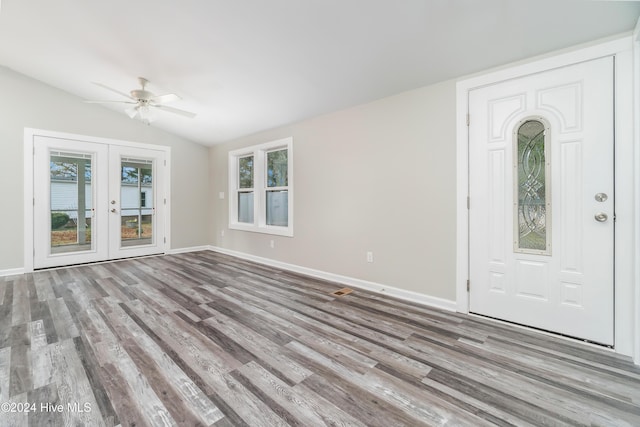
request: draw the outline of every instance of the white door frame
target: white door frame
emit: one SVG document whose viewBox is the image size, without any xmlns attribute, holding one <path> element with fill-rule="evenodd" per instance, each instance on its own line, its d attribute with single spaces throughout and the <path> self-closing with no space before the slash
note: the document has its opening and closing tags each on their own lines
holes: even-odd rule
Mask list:
<svg viewBox="0 0 640 427">
<path fill-rule="evenodd" d="M 170 223 L 171 206 L 170 187 L 171 147 L 104 138 L 29 128 L 25 128 L 24 135 L 24 216 L 25 220 L 24 235 L 24 273 L 34 272 L 34 164 L 34 139 L 39 136 L 50 138 L 55 138 L 85 142 L 122 146 L 129 148 L 151 149 L 164 152 L 166 163 L 164 178 L 164 196 L 166 200 L 163 224 L 158 224 L 159 227 L 163 227 L 165 236 L 164 253 L 170 249 Z"/>
<path fill-rule="evenodd" d="M 616 101 L 615 130 L 616 134 L 615 149 L 615 192 L 616 196 L 615 263 L 615 352 L 634 357 L 636 363 L 640 363 L 640 340 L 636 326 L 640 308 L 640 280 L 637 275 L 640 264 L 636 259 L 636 249 L 640 250 L 640 237 L 636 232 L 640 211 L 636 204 L 640 198 L 631 176 L 638 182 L 640 162 L 634 149 L 634 97 L 632 92 L 633 84 L 633 37 L 627 36 L 584 48 L 558 54 L 463 80 L 457 83 L 457 111 L 456 115 L 457 143 L 457 251 L 456 292 L 457 312 L 469 313 L 469 295 L 467 291 L 467 282 L 469 278 L 469 214 L 468 210 L 469 178 L 468 133 L 467 120 L 469 91 L 481 87 L 528 75 L 607 56 L 615 56 L 615 93 Z"/>
<path fill-rule="evenodd" d="M 635 198 L 634 202 L 635 212 L 634 220 L 635 228 L 635 232 L 634 236 L 635 240 L 634 252 L 635 264 L 635 297 L 633 300 L 635 304 L 634 322 L 635 328 L 633 332 L 635 337 L 635 342 L 633 355 L 635 364 L 640 365 L 640 260 L 637 258 L 640 257 L 640 18 L 639 18 L 633 34 L 633 92 L 632 92 L 634 108 L 633 122 L 634 128 L 634 144 L 635 148 L 634 157 L 634 192 Z"/>
</svg>

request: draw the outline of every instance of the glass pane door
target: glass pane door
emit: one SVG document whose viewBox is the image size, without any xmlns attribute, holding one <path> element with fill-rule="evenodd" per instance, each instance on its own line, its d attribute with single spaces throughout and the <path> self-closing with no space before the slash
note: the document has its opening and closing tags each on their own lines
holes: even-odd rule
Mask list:
<svg viewBox="0 0 640 427">
<path fill-rule="evenodd" d="M 159 204 L 157 194 L 164 194 L 163 176 L 165 153 L 161 151 L 134 147 L 112 146 L 110 150 L 110 234 L 109 255 L 111 259 L 155 254 L 164 252 L 164 197 Z"/>
<path fill-rule="evenodd" d="M 107 228 L 106 197 L 108 151 L 106 146 L 99 144 L 81 144 L 76 141 L 52 138 L 41 138 L 34 146 L 34 211 L 36 215 L 34 219 L 34 267 L 39 268 L 88 262 L 100 260 L 106 257 L 108 249 L 106 232 Z"/>
<path fill-rule="evenodd" d="M 153 243 L 153 208 L 154 204 L 153 189 L 153 161 L 142 159 L 122 159 L 120 168 L 121 172 L 120 192 L 121 208 L 121 220 L 120 229 L 121 245 L 126 247 L 131 246 L 148 245 Z"/>
<path fill-rule="evenodd" d="M 164 189 L 167 151 L 54 137 L 36 136 L 34 140 L 34 202 L 33 229 L 34 269 L 43 268 L 163 253 L 165 249 L 165 215 L 166 197 Z"/>
</svg>

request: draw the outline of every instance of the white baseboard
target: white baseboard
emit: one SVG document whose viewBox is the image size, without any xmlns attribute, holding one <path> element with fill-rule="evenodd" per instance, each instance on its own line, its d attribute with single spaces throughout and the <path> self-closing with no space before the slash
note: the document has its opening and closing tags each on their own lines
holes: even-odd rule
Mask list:
<svg viewBox="0 0 640 427">
<path fill-rule="evenodd" d="M 241 252 L 213 246 L 208 246 L 209 250 L 270 266 L 346 285 L 351 286 L 365 290 L 387 295 L 412 302 L 449 311 L 456 311 L 457 305 L 455 301 L 440 298 L 377 283 L 331 273 L 291 264 L 257 256 Z"/>
<path fill-rule="evenodd" d="M 166 253 L 169 254 L 178 254 L 185 253 L 194 252 L 198 251 L 211 250 L 210 246 L 205 245 L 205 246 L 188 247 L 184 248 L 169 249 Z"/>
<path fill-rule="evenodd" d="M 13 268 L 15 269 L 10 269 L 0 270 L 0 277 L 17 275 L 21 275 L 25 273 L 25 269 L 23 268 Z"/>
</svg>

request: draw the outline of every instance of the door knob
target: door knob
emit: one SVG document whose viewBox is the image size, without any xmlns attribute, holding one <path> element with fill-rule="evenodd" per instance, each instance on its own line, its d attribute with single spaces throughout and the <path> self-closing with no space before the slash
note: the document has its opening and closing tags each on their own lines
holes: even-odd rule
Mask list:
<svg viewBox="0 0 640 427">
<path fill-rule="evenodd" d="M 116 204 L 116 202 L 117 201 L 113 200 L 112 199 L 111 204 Z"/>
<path fill-rule="evenodd" d="M 115 208 L 112 208 L 111 211 L 112 213 L 116 213 L 117 212 Z"/>
<path fill-rule="evenodd" d="M 608 216 L 606 213 L 600 212 L 594 215 L 595 220 L 599 222 L 603 222 L 607 221 L 608 217 Z"/>
</svg>

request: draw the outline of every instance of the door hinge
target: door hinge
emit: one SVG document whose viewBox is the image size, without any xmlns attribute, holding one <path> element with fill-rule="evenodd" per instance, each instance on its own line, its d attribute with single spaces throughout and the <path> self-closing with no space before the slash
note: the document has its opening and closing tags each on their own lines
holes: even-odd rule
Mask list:
<svg viewBox="0 0 640 427">
<path fill-rule="evenodd" d="M 467 292 L 471 291 L 470 290 L 470 281 L 468 278 L 466 282 Z"/>
<path fill-rule="evenodd" d="M 166 237 L 164 237 L 163 240 L 166 245 Z"/>
<path fill-rule="evenodd" d="M 167 203 L 167 199 L 165 197 L 164 199 L 164 205 L 168 204 Z"/>
<path fill-rule="evenodd" d="M 164 166 L 168 165 L 167 164 L 166 160 L 164 160 Z"/>
<path fill-rule="evenodd" d="M 470 114 L 467 113 L 466 118 L 466 125 L 469 126 L 470 124 Z"/>
<path fill-rule="evenodd" d="M 470 196 L 467 196 L 467 208 L 469 211 L 470 207 Z"/>
</svg>

